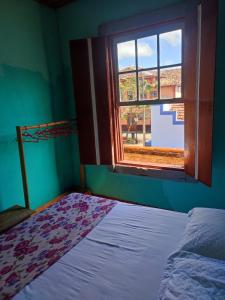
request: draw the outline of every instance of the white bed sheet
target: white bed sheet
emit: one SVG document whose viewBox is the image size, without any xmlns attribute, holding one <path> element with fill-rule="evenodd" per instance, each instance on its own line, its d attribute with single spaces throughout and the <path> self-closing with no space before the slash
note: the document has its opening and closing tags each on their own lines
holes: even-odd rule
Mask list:
<svg viewBox="0 0 225 300">
<path fill-rule="evenodd" d="M 76 246 L 46 271 L 28 285 L 15 296 L 14 300 L 30 299 L 35 300 L 143 300 L 153 300 L 157 299 L 161 278 L 163 275 L 164 265 L 169 254 L 176 249 L 177 245 L 181 238 L 187 222 L 187 216 L 186 214 L 122 203 L 118 203 L 102 221 Z"/>
</svg>

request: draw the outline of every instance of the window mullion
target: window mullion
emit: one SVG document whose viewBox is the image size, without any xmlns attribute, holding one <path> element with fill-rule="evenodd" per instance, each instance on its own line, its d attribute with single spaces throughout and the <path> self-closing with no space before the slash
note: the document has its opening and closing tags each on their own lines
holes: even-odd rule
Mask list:
<svg viewBox="0 0 225 300">
<path fill-rule="evenodd" d="M 135 56 L 136 72 L 136 87 L 137 97 L 137 101 L 139 101 L 139 89 L 138 74 L 138 54 L 137 43 L 137 39 L 135 39 Z"/>
<path fill-rule="evenodd" d="M 118 106 L 129 106 L 146 105 L 152 105 L 167 104 L 171 104 L 184 103 L 184 100 L 181 98 L 172 98 L 170 99 L 152 100 L 148 100 L 130 101 L 123 101 L 118 104 Z"/>
<path fill-rule="evenodd" d="M 158 79 L 158 99 L 162 98 L 160 96 L 160 53 L 159 38 L 159 34 L 157 34 L 157 63 Z"/>
</svg>

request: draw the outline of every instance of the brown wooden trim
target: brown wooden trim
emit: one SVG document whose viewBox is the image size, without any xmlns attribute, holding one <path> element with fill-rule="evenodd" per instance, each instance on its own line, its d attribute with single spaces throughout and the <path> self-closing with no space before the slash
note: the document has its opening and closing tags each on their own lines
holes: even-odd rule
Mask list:
<svg viewBox="0 0 225 300">
<path fill-rule="evenodd" d="M 19 152 L 20 162 L 22 178 L 23 188 L 24 195 L 25 205 L 27 209 L 30 209 L 29 192 L 28 185 L 26 168 L 26 164 L 24 152 L 24 148 L 22 138 L 22 131 L 20 126 L 16 126 L 17 135 L 17 139 Z"/>
<path fill-rule="evenodd" d="M 77 114 L 77 126 L 79 133 L 78 139 L 79 139 L 80 160 L 82 164 L 96 164 L 96 154 L 95 143 L 94 124 L 93 120 L 92 99 L 90 81 L 90 71 L 89 64 L 88 47 L 88 43 L 87 39 L 82 39 L 80 40 L 76 40 L 70 41 L 71 65 L 72 69 L 75 103 Z"/>
<path fill-rule="evenodd" d="M 114 43 L 113 45 L 113 40 L 110 36 L 108 39 L 109 71 L 109 75 L 111 87 L 110 90 L 111 94 L 110 99 L 110 108 L 112 124 L 112 132 L 111 132 L 113 143 L 112 141 L 113 151 L 113 163 L 117 162 L 119 160 L 123 159 L 123 154 L 122 139 L 120 127 L 119 114 L 120 113 L 119 108 L 116 104 L 117 104 L 117 93 L 118 93 L 115 82 L 117 79 L 116 71 L 114 62 L 116 58 L 115 54 Z"/>
<path fill-rule="evenodd" d="M 112 137 L 111 132 L 112 122 L 110 112 L 110 100 L 109 100 L 111 92 L 110 93 L 109 71 L 110 73 L 109 67 L 107 38 L 103 37 L 92 38 L 92 46 L 93 60 L 95 83 L 96 107 L 97 112 L 98 132 L 99 142 L 100 160 L 100 164 L 107 165 L 112 164 Z"/>
<path fill-rule="evenodd" d="M 198 169 L 198 179 L 202 182 L 211 187 L 212 159 L 212 144 L 213 122 L 213 111 L 214 93 L 215 71 L 216 44 L 217 22 L 218 0 L 202 0 L 202 21 L 201 44 L 201 69 L 199 93 L 199 130 Z"/>
<path fill-rule="evenodd" d="M 36 125 L 26 126 L 20 126 L 20 129 L 23 130 L 36 129 L 41 128 L 54 126 L 59 125 L 64 125 L 71 124 L 76 121 L 76 119 L 73 119 L 69 120 L 61 121 L 46 123 Z"/>
<path fill-rule="evenodd" d="M 80 185 L 82 189 L 85 189 L 86 187 L 86 179 L 85 166 L 82 164 L 80 164 Z"/>
<path fill-rule="evenodd" d="M 136 66 L 136 69 L 138 73 L 146 71 L 152 71 L 158 69 L 156 68 L 161 69 L 165 69 L 169 68 L 182 67 L 183 65 L 184 64 L 180 63 L 168 65 L 159 66 L 159 64 L 158 62 L 158 66 L 154 67 L 144 68 L 140 68 L 139 66 L 138 70 Z M 118 74 L 121 75 L 128 74 L 136 72 L 135 70 L 129 70 L 127 71 L 118 71 Z M 182 29 L 180 26 L 179 29 Z M 158 57 L 159 58 L 160 54 Z"/>
<path fill-rule="evenodd" d="M 184 99 L 178 98 L 173 98 L 169 99 L 165 99 L 161 100 L 162 99 L 151 100 L 147 100 L 129 101 L 124 101 L 118 102 L 118 106 L 129 106 L 146 105 L 158 105 L 163 104 L 180 103 L 184 103 Z"/>
<path fill-rule="evenodd" d="M 185 20 L 185 25 L 183 38 L 184 46 L 184 68 L 183 73 L 184 87 L 183 91 L 184 95 L 185 111 L 185 150 L 184 154 L 185 160 L 185 172 L 190 176 L 195 177 L 195 155 L 196 147 L 195 149 L 196 135 L 196 82 L 197 78 L 196 76 L 197 68 L 196 70 L 197 48 L 197 34 L 198 30 L 197 19 L 197 6 L 195 3 L 188 11 Z"/>
<path fill-rule="evenodd" d="M 132 153 L 151 154 L 155 155 L 174 156 L 174 155 L 177 156 L 182 157 L 184 152 L 184 150 L 180 148 L 176 148 L 151 146 L 140 146 L 133 144 L 135 145 L 124 145 L 124 149 L 125 148 L 127 152 Z"/>
</svg>

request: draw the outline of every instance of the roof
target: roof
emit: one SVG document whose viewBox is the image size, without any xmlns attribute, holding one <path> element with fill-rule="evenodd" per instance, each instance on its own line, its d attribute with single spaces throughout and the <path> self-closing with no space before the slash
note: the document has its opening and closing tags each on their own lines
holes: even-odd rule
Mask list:
<svg viewBox="0 0 225 300">
<path fill-rule="evenodd" d="M 161 78 L 160 80 L 161 86 L 180 86 L 181 84 L 181 69 L 177 67 L 178 68 L 173 68 L 161 69 L 160 74 L 161 72 Z M 156 70 L 148 70 L 143 72 L 145 78 L 154 77 L 156 78 Z M 120 72 L 125 72 L 134 71 L 135 69 L 134 65 L 129 67 L 127 67 L 120 70 Z M 133 76 L 133 74 L 131 73 L 124 73 L 126 74 L 121 74 L 120 77 L 124 78 L 128 78 Z"/>
<path fill-rule="evenodd" d="M 161 75 L 160 82 L 162 87 L 163 86 L 172 86 L 170 85 L 180 86 L 181 84 L 181 69 L 175 68 L 177 69 L 173 68 L 175 69 L 163 69 L 160 71 Z"/>
</svg>

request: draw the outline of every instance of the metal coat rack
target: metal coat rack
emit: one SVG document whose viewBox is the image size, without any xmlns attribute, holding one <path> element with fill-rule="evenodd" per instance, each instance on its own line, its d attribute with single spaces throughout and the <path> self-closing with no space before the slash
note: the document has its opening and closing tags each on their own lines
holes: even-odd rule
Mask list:
<svg viewBox="0 0 225 300">
<path fill-rule="evenodd" d="M 76 125 L 76 119 L 71 120 L 54 122 L 42 124 L 27 126 L 16 126 L 17 137 L 19 152 L 20 161 L 22 178 L 23 184 L 23 189 L 26 209 L 30 209 L 30 203 L 28 185 L 26 167 L 25 155 L 24 150 L 24 142 L 30 142 L 37 143 L 46 140 L 63 136 L 68 136 L 72 134 L 77 134 Z M 83 165 L 80 166 L 81 182 L 81 186 L 84 187 L 84 169 Z"/>
</svg>

